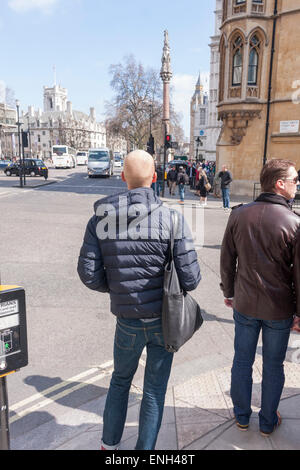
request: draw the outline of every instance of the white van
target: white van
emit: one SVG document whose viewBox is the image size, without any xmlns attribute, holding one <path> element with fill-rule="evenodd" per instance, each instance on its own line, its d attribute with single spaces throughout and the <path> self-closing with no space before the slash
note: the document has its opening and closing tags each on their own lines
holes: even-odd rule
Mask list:
<svg viewBox="0 0 300 470">
<path fill-rule="evenodd" d="M 107 148 L 99 148 L 97 149 L 90 149 L 88 156 L 88 167 L 87 169 L 89 177 L 96 176 L 103 176 L 110 177 L 113 173 L 113 156 L 112 151 Z"/>
<path fill-rule="evenodd" d="M 78 165 L 87 165 L 88 161 L 88 152 L 84 151 L 78 151 L 76 156 L 77 164 Z"/>
<path fill-rule="evenodd" d="M 52 161 L 56 169 L 57 168 L 75 168 L 76 164 L 76 150 L 71 147 L 64 145 L 56 145 L 52 147 Z"/>
</svg>

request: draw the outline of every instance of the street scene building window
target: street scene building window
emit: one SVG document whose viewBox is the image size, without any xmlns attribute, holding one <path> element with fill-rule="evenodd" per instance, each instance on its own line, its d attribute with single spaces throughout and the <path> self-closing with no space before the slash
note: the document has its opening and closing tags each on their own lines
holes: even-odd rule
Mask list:
<svg viewBox="0 0 300 470">
<path fill-rule="evenodd" d="M 237 36 L 233 43 L 233 50 L 232 71 L 232 86 L 240 86 L 242 81 L 243 56 L 243 41 L 241 37 L 242 36 Z"/>
<path fill-rule="evenodd" d="M 249 42 L 249 55 L 248 72 L 247 95 L 248 98 L 259 98 L 260 81 L 262 58 L 262 46 L 263 42 L 259 34 L 256 31 L 252 36 Z"/>
<path fill-rule="evenodd" d="M 249 63 L 248 70 L 248 85 L 257 85 L 258 75 L 259 57 L 260 45 L 260 41 L 257 35 L 254 35 L 251 40 L 250 43 Z"/>
<path fill-rule="evenodd" d="M 205 109 L 201 109 L 200 112 L 200 125 L 205 125 L 206 123 L 206 111 Z"/>
<path fill-rule="evenodd" d="M 228 2 L 228 1 L 229 0 L 223 0 L 223 23 L 227 18 Z"/>
<path fill-rule="evenodd" d="M 233 14 L 236 14 L 245 13 L 247 8 L 247 4 L 246 0 L 234 0 L 233 5 Z"/>
<path fill-rule="evenodd" d="M 261 14 L 264 13 L 264 9 L 265 5 L 263 4 L 265 4 L 264 0 L 252 0 L 252 13 L 257 13 Z"/>
<path fill-rule="evenodd" d="M 225 71 L 224 67 L 225 63 L 225 42 L 224 37 L 223 35 L 220 41 L 220 67 L 219 72 L 220 76 L 219 89 L 219 100 L 220 102 L 223 101 L 224 97 L 224 79 Z"/>
</svg>

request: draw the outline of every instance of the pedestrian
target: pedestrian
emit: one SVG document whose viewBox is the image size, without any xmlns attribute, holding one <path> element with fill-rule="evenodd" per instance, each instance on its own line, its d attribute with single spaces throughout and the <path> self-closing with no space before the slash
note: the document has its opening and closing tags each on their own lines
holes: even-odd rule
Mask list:
<svg viewBox="0 0 300 470">
<path fill-rule="evenodd" d="M 219 177 L 221 181 L 221 187 L 223 202 L 223 207 L 225 211 L 229 211 L 230 209 L 230 186 L 233 180 L 231 172 L 228 169 L 226 165 L 222 165 L 222 171 L 219 173 Z"/>
<path fill-rule="evenodd" d="M 262 193 L 253 203 L 238 206 L 232 210 L 224 236 L 221 252 L 221 285 L 227 306 L 233 308 L 235 326 L 234 355 L 231 378 L 231 395 L 237 427 L 243 430 L 248 429 L 251 412 L 252 370 L 260 331 L 262 330 L 262 350 L 263 366 L 261 408 L 259 414 L 259 429 L 264 436 L 269 436 L 281 422 L 281 417 L 278 411 L 278 407 L 284 384 L 284 362 L 291 329 L 300 333 L 300 218 L 292 211 L 288 201 L 294 198 L 298 179 L 298 174 L 292 161 L 275 159 L 269 161 L 262 169 L 260 177 Z"/>
<path fill-rule="evenodd" d="M 177 176 L 177 183 L 179 191 L 180 200 L 179 203 L 182 204 L 184 203 L 185 193 L 185 184 L 188 184 L 189 182 L 189 178 L 183 166 L 180 166 L 179 169 Z"/>
<path fill-rule="evenodd" d="M 168 183 L 169 187 L 169 192 L 171 196 L 174 196 L 175 194 L 176 185 L 177 181 L 177 175 L 176 166 L 174 165 L 168 173 L 167 178 Z"/>
<path fill-rule="evenodd" d="M 199 172 L 199 181 L 200 201 L 200 205 L 202 206 L 206 206 L 207 204 L 207 195 L 209 191 L 208 189 L 209 187 L 209 183 L 207 175 L 205 171 L 201 168 Z"/>
<path fill-rule="evenodd" d="M 196 167 L 196 171 L 195 184 L 196 191 L 195 195 L 200 197 L 200 186 L 199 184 L 200 174 L 202 170 L 202 167 L 200 163 L 197 163 Z"/>
<path fill-rule="evenodd" d="M 189 180 L 190 188 L 191 190 L 195 188 L 195 187 L 196 169 L 194 164 L 192 163 L 189 169 Z"/>
<path fill-rule="evenodd" d="M 156 191 L 156 195 L 159 197 L 161 193 L 163 187 L 164 181 L 164 169 L 163 165 L 159 165 L 156 170 L 157 174 Z"/>
<path fill-rule="evenodd" d="M 151 186 L 156 177 L 152 155 L 137 149 L 125 158 L 122 180 L 127 183 L 128 190 L 124 193 L 112 195 L 98 201 L 95 205 L 95 214 L 88 223 L 78 262 L 78 273 L 83 283 L 92 290 L 100 292 L 110 292 L 111 311 L 116 317 L 116 327 L 114 343 L 114 368 L 106 401 L 103 419 L 102 450 L 113 450 L 119 447 L 125 424 L 130 387 L 142 353 L 145 347 L 147 352 L 144 381 L 143 396 L 140 409 L 138 437 L 135 450 L 149 450 L 154 449 L 161 424 L 165 398 L 174 353 L 167 352 L 164 346 L 161 323 L 164 271 L 169 256 L 171 212 L 152 191 Z M 181 287 L 185 292 L 196 288 L 201 279 L 199 266 L 191 235 L 182 215 L 179 215 L 180 237 L 175 237 L 174 255 L 177 272 Z"/>
</svg>

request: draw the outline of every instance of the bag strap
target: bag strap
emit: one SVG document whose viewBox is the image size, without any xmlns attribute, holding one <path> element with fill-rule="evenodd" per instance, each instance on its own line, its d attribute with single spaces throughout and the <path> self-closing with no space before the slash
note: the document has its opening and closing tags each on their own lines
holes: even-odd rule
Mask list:
<svg viewBox="0 0 300 470">
<path fill-rule="evenodd" d="M 170 260 L 173 260 L 174 258 L 174 253 L 175 233 L 177 233 L 178 223 L 178 214 L 176 211 L 172 210 L 170 210 L 171 214 L 171 221 L 170 240 Z"/>
</svg>

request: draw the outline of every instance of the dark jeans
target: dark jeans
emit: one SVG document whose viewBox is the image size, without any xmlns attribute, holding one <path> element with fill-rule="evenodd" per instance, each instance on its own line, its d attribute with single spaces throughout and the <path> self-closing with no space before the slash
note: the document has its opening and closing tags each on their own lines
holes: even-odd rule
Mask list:
<svg viewBox="0 0 300 470">
<path fill-rule="evenodd" d="M 162 191 L 163 185 L 163 181 L 157 181 L 156 184 L 156 192 L 157 196 L 160 196 L 160 194 Z"/>
<path fill-rule="evenodd" d="M 223 206 L 225 208 L 230 208 L 230 190 L 229 188 L 225 188 L 223 189 L 222 190 Z"/>
<path fill-rule="evenodd" d="M 174 354 L 167 352 L 164 348 L 161 319 L 148 323 L 133 319 L 117 319 L 114 347 L 114 369 L 104 411 L 103 443 L 110 447 L 120 443 L 124 428 L 127 412 L 129 393 L 132 380 L 137 369 L 142 352 L 145 346 L 147 351 L 147 356 L 144 379 L 143 396 L 140 409 L 138 438 L 135 450 L 153 450 L 155 446 L 162 419 L 166 392 Z"/>
<path fill-rule="evenodd" d="M 235 339 L 234 343 L 235 353 L 232 369 L 231 386 L 231 396 L 234 407 L 234 413 L 237 420 L 240 424 L 245 425 L 249 423 L 249 419 L 252 412 L 251 407 L 252 383 L 252 367 L 255 359 L 256 351 L 260 330 L 262 330 L 262 339 L 263 371 L 262 384 L 261 407 L 259 415 L 259 420 L 260 430 L 267 432 L 271 432 L 279 419 L 276 413 L 284 385 L 285 380 L 283 363 L 285 359 L 293 318 L 287 320 L 275 321 L 266 321 L 243 315 L 234 310 L 235 330 Z"/>
</svg>

